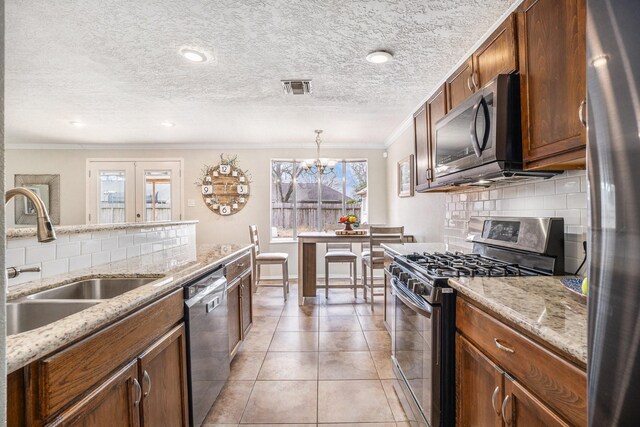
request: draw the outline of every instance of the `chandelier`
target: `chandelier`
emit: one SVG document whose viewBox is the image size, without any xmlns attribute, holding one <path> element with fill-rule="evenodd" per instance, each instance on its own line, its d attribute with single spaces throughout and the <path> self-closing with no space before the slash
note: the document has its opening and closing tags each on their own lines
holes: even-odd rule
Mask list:
<svg viewBox="0 0 640 427">
<path fill-rule="evenodd" d="M 320 148 L 322 141 L 320 136 L 323 130 L 315 130 L 316 135 L 315 142 L 317 146 L 317 154 L 316 159 L 310 159 L 302 161 L 301 166 L 306 170 L 308 170 L 315 166 L 320 173 L 328 173 L 332 171 L 336 165 L 336 161 L 325 158 L 320 158 Z"/>
</svg>

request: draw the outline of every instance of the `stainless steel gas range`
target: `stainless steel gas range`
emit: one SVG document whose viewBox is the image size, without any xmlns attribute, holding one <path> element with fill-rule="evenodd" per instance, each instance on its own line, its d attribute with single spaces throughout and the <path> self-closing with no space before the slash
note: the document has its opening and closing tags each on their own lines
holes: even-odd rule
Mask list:
<svg viewBox="0 0 640 427">
<path fill-rule="evenodd" d="M 449 278 L 462 277 L 498 277 L 564 274 L 564 224 L 562 218 L 501 218 L 472 219 L 469 226 L 469 238 L 473 243 L 472 253 L 450 252 L 425 252 L 393 255 L 393 261 L 385 272 L 392 291 L 392 306 L 390 323 L 392 338 L 392 359 L 396 380 L 396 388 L 412 425 L 434 427 L 455 425 L 455 292 L 448 285 Z"/>
</svg>

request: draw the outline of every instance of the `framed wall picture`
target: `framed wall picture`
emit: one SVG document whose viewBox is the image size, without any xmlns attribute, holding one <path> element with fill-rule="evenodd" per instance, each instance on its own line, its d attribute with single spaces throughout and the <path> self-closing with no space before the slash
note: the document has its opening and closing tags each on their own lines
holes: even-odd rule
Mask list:
<svg viewBox="0 0 640 427">
<path fill-rule="evenodd" d="M 25 187 L 37 194 L 41 199 L 47 209 L 51 219 L 54 225 L 60 225 L 60 175 L 46 174 L 42 175 L 32 174 L 15 174 L 14 179 L 15 187 Z M 29 200 L 23 197 L 18 197 L 15 203 L 15 225 L 36 225 L 37 214 L 34 206 Z"/>
<path fill-rule="evenodd" d="M 398 197 L 410 197 L 414 196 L 414 155 L 411 155 L 398 162 L 397 169 L 398 191 Z"/>
</svg>

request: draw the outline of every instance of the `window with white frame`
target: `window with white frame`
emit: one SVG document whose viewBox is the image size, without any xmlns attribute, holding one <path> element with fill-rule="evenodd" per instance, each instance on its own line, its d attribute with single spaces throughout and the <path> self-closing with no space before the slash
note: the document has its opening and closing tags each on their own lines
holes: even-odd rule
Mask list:
<svg viewBox="0 0 640 427">
<path fill-rule="evenodd" d="M 298 233 L 306 231 L 326 231 L 340 228 L 339 218 L 348 213 L 359 217 L 361 223 L 368 223 L 367 195 L 368 169 L 366 160 L 346 160 L 338 161 L 332 170 L 320 174 L 316 167 L 305 168 L 300 160 L 271 160 L 271 240 L 293 240 Z"/>
</svg>

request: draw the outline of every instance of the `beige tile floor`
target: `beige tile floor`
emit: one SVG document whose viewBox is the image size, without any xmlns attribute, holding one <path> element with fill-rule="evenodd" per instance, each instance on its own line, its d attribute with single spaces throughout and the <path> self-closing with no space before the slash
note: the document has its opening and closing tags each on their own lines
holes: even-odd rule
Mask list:
<svg viewBox="0 0 640 427">
<path fill-rule="evenodd" d="M 353 297 L 353 291 L 348 289 L 330 290 L 329 300 L 320 295 L 300 308 L 297 304 L 297 286 L 292 283 L 290 299 L 284 304 L 280 288 L 260 288 L 254 296 L 254 323 L 249 335 L 232 362 L 230 378 L 206 418 L 204 426 L 273 426 L 278 425 L 303 426 L 408 426 L 407 419 L 393 387 L 393 373 L 390 360 L 391 344 L 382 319 L 382 297 L 376 302 L 373 313 L 360 292 L 357 299 Z"/>
</svg>

